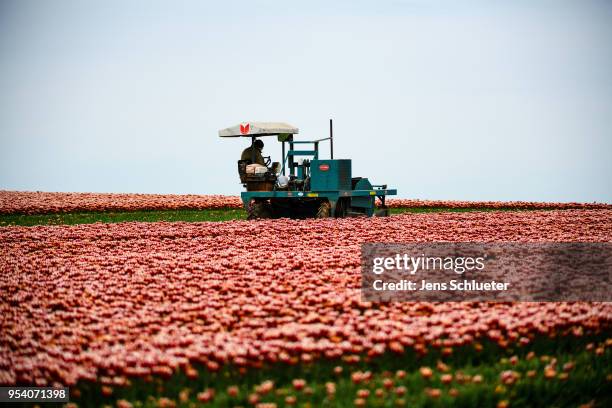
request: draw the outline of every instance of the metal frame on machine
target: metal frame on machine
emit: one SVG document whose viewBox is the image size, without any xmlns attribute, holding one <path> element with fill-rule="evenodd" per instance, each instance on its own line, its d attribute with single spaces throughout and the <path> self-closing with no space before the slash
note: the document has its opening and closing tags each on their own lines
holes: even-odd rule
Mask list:
<svg viewBox="0 0 612 408">
<path fill-rule="evenodd" d="M 242 192 L 241 198 L 246 208 L 252 199 L 261 198 L 259 199 L 282 198 L 296 199 L 311 198 L 324 198 L 328 199 L 332 207 L 332 216 L 335 210 L 336 204 L 340 198 L 361 197 L 378 197 L 384 206 L 386 195 L 393 195 L 397 194 L 397 189 L 386 189 L 386 186 L 378 185 L 373 185 L 373 190 L 355 190 L 325 191 L 264 191 Z M 366 215 L 371 216 L 374 208 L 366 209 Z"/>
<path fill-rule="evenodd" d="M 311 191 L 287 190 L 278 191 L 275 186 L 273 191 L 249 191 L 241 193 L 241 198 L 246 208 L 252 199 L 271 199 L 275 198 L 290 199 L 317 199 L 325 198 L 330 202 L 332 209 L 332 216 L 335 212 L 336 204 L 341 198 L 360 197 L 368 197 L 379 198 L 384 207 L 385 203 L 385 196 L 398 194 L 396 189 L 387 189 L 387 185 L 372 185 L 372 189 L 356 190 Z M 282 142 L 282 163 L 281 174 L 286 175 L 288 167 L 290 175 L 302 179 L 306 176 L 303 172 L 303 168 L 293 158 L 297 156 L 308 156 L 315 160 L 319 160 L 319 142 L 330 140 L 330 159 L 333 160 L 333 124 L 330 118 L 330 137 L 307 141 L 297 141 L 293 140 L 293 134 L 288 134 Z M 312 143 L 314 150 L 305 150 L 299 149 L 300 145 L 306 145 Z M 374 210 L 374 205 L 369 208 L 364 208 L 368 216 L 371 216 Z M 252 146 L 257 136 L 252 136 Z M 286 149 L 288 143 L 289 150 Z"/>
</svg>

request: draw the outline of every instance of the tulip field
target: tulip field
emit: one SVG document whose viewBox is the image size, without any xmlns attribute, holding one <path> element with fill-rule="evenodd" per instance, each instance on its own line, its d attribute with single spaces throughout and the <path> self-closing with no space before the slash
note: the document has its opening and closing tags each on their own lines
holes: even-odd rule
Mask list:
<svg viewBox="0 0 612 408">
<path fill-rule="evenodd" d="M 604 204 L 477 203 L 488 211 L 415 213 L 407 212 L 383 218 L 198 222 L 132 222 L 0 227 L 0 385 L 70 386 L 71 406 L 161 407 L 264 407 L 527 406 L 610 406 L 612 402 L 612 303 L 551 303 L 421 302 L 371 303 L 361 300 L 360 245 L 366 242 L 612 242 L 612 206 Z M 166 196 L 0 192 L 0 214 L 70 213 L 76 211 L 114 211 L 235 209 L 241 205 L 235 196 Z M 395 200 L 393 205 L 404 206 L 469 208 L 469 203 Z"/>
<path fill-rule="evenodd" d="M 0 191 L 0 214 L 37 214 L 83 212 L 126 211 L 165 210 L 200 210 L 242 208 L 242 203 L 238 196 L 209 195 L 137 194 L 97 193 L 68 193 Z M 387 199 L 387 205 L 391 208 L 441 208 L 454 209 L 469 208 L 492 209 L 599 209 L 612 208 L 612 204 L 598 203 L 554 203 L 532 202 L 482 202 L 396 199 Z"/>
<path fill-rule="evenodd" d="M 145 222 L 167 221 L 172 222 L 180 221 L 193 222 L 241 220 L 247 218 L 239 196 L 209 195 L 137 194 L 99 193 L 67 193 L 0 191 L 0 226 L 17 225 L 31 226 L 36 225 L 47 225 L 80 224 L 100 222 L 107 223 L 140 221 Z M 387 199 L 387 204 L 392 214 L 411 212 L 513 211 L 536 210 L 595 209 L 612 209 L 612 204 L 598 203 L 572 203 L 514 202 L 483 202 L 403 199 Z"/>
</svg>

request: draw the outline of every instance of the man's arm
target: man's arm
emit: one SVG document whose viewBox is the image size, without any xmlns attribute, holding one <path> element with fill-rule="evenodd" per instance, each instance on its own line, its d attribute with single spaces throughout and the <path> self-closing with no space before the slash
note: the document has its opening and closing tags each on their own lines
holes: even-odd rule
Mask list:
<svg viewBox="0 0 612 408">
<path fill-rule="evenodd" d="M 260 151 L 256 149 L 255 159 L 255 163 L 266 166 L 265 165 L 265 162 L 263 157 Z"/>
</svg>

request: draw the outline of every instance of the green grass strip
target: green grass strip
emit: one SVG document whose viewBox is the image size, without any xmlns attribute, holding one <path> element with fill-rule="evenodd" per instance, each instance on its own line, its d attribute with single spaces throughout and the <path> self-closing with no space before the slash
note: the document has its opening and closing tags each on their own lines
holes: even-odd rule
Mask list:
<svg viewBox="0 0 612 408">
<path fill-rule="evenodd" d="M 157 222 L 161 221 L 172 222 L 192 222 L 242 220 L 246 219 L 246 213 L 243 209 L 226 208 L 222 209 L 184 210 L 162 210 L 91 212 L 57 213 L 39 214 L 8 214 L 0 215 L 0 226 L 66 225 L 87 224 L 99 222 L 106 223 L 135 222 Z M 391 208 L 391 214 L 416 213 L 459 212 L 488 211 L 523 211 L 512 208 L 504 208 L 498 209 L 480 208 L 413 207 L 415 208 Z"/>
<path fill-rule="evenodd" d="M 0 215 L 0 226 L 18 225 L 23 226 L 46 225 L 63 225 L 88 224 L 97 222 L 108 223 L 133 222 L 156 222 L 160 221 L 173 222 L 183 221 L 188 222 L 217 221 L 225 221 L 246 218 L 246 213 L 241 209 L 208 209 L 204 210 L 159 210 L 143 211 L 121 212 L 85 212 L 29 215 L 27 214 L 18 214 Z"/>
</svg>

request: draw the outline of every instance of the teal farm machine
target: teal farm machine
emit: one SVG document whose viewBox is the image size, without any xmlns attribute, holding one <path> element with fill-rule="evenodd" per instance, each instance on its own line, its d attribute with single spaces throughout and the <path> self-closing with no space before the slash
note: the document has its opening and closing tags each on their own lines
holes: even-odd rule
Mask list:
<svg viewBox="0 0 612 408">
<path fill-rule="evenodd" d="M 388 209 L 385 204 L 385 196 L 398 194 L 395 189 L 388 189 L 386 185 L 373 185 L 366 177 L 353 177 L 351 159 L 333 159 L 333 127 L 330 119 L 330 137 L 314 140 L 295 140 L 294 135 L 298 134 L 298 128 L 284 123 L 250 122 L 219 130 L 219 137 L 237 137 L 250 138 L 252 155 L 250 159 L 238 161 L 238 172 L 242 183 L 246 189 L 240 196 L 250 219 L 289 217 L 289 218 L 367 216 L 388 216 Z M 270 157 L 264 157 L 264 165 L 255 163 L 255 142 L 259 137 L 275 136 L 282 145 L 282 162 L 271 162 Z M 327 140 L 330 145 L 330 159 L 324 159 L 320 157 L 319 145 Z"/>
</svg>

